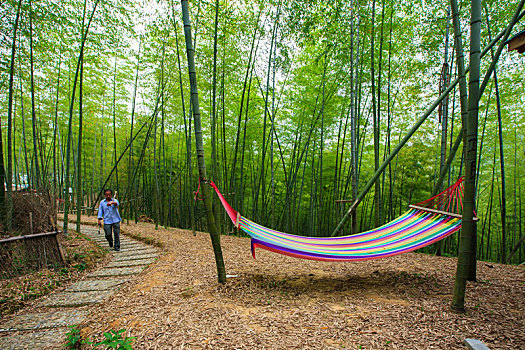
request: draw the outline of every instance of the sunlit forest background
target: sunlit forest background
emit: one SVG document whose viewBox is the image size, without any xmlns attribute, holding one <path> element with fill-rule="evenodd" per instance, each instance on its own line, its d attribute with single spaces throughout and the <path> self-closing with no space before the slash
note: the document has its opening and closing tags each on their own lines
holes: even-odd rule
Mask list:
<svg viewBox="0 0 525 350">
<path fill-rule="evenodd" d="M 359 1 L 252 0 L 226 1 L 192 0 L 190 6 L 208 176 L 243 215 L 273 229 L 305 235 L 329 236 L 376 168 L 457 75 L 451 13 L 447 1 Z M 187 64 L 180 3 L 172 1 L 60 0 L 5 0 L 0 6 L 0 113 L 3 159 L 2 170 L 13 189 L 29 188 L 46 189 L 62 200 L 72 199 L 72 208 L 96 208 L 103 188 L 114 188 L 121 203 L 120 212 L 126 220 L 150 219 L 159 225 L 206 230 L 206 220 L 201 202 L 194 199 L 198 182 Z M 478 154 L 477 214 L 478 258 L 485 260 L 518 263 L 525 261 L 525 249 L 518 243 L 524 235 L 525 86 L 525 56 L 504 49 L 480 102 Z M 391 163 L 357 209 L 357 224 L 349 222 L 342 233 L 363 231 L 385 223 L 406 211 L 409 205 L 429 198 L 452 147 L 461 130 L 459 87 L 454 87 L 446 100 L 437 107 Z M 512 0 L 488 0 L 483 2 L 482 49 L 507 26 L 516 7 Z M 464 174 L 463 153 L 460 147 L 440 189 L 445 189 Z M 467 65 L 468 61 L 469 5 L 460 1 L 460 14 Z M 216 199 L 213 206 L 221 233 L 235 232 Z M 446 239 L 443 254 L 457 255 L 458 234 Z M 498 45 L 481 59 L 482 78 Z M 522 23 L 514 27 L 513 34 L 525 28 Z"/>
</svg>

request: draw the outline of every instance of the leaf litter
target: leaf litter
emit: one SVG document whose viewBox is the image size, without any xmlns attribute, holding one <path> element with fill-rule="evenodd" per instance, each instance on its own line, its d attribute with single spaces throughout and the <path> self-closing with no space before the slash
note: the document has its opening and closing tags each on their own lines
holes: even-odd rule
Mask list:
<svg viewBox="0 0 525 350">
<path fill-rule="evenodd" d="M 466 296 L 466 314 L 455 313 L 450 309 L 457 259 L 413 253 L 372 261 L 330 263 L 295 259 L 261 250 L 257 250 L 257 260 L 251 258 L 249 238 L 222 235 L 221 242 L 227 273 L 232 276 L 226 284 L 217 284 L 215 261 L 208 234 L 199 232 L 194 238 L 191 231 L 171 228 L 155 230 L 151 223 L 122 224 L 123 233 L 139 235 L 158 242 L 163 246 L 159 259 L 105 302 L 92 308 L 91 314 L 81 326 L 83 336 L 92 340 L 101 339 L 103 331 L 126 328 L 126 335 L 136 337 L 133 348 L 140 349 L 434 349 L 461 349 L 465 338 L 479 339 L 492 349 L 525 349 L 525 267 L 478 262 L 478 283 L 468 282 Z M 92 222 L 93 218 L 83 217 L 83 221 Z"/>
</svg>

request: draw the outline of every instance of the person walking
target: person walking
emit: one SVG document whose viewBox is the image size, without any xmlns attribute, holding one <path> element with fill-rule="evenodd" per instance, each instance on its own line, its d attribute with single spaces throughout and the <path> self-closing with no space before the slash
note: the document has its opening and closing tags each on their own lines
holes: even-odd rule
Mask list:
<svg viewBox="0 0 525 350">
<path fill-rule="evenodd" d="M 98 220 L 98 225 L 101 226 L 103 219 L 104 223 L 104 228 L 105 236 L 109 244 L 109 247 L 114 247 L 115 251 L 120 251 L 120 224 L 121 218 L 118 209 L 119 204 L 118 199 L 112 198 L 113 194 L 113 189 L 105 189 L 104 192 L 105 199 L 99 203 Z"/>
</svg>

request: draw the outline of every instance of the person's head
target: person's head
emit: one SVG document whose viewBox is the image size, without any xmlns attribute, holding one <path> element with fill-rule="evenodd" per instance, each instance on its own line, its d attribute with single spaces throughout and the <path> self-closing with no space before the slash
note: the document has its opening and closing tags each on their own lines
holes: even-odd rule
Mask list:
<svg viewBox="0 0 525 350">
<path fill-rule="evenodd" d="M 104 191 L 104 195 L 106 199 L 106 200 L 110 200 L 112 197 L 113 193 L 112 189 L 105 189 Z"/>
</svg>

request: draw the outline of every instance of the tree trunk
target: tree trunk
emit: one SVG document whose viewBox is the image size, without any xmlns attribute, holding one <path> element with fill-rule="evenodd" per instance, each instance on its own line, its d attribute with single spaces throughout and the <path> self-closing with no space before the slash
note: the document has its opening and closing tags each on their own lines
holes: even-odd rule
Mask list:
<svg viewBox="0 0 525 350">
<path fill-rule="evenodd" d="M 416 122 L 406 135 L 402 138 L 398 144 L 385 160 L 359 194 L 349 209 L 345 214 L 332 233 L 333 237 L 340 231 L 347 221 L 350 216 L 356 209 L 375 182 L 386 168 L 390 162 L 398 153 L 401 149 L 422 124 L 441 102 L 459 82 L 461 78 L 457 77 L 454 81 L 450 83 L 448 87 L 424 113 Z M 516 11 L 511 23 L 490 42 L 481 53 L 482 58 L 497 42 L 500 38 L 506 38 L 516 22 L 521 16 L 520 11 L 525 0 L 522 0 Z M 502 45 L 499 46 L 496 56 L 497 58 L 501 52 Z M 482 83 L 480 90 L 481 93 L 483 85 Z M 465 69 L 465 74 L 468 70 L 470 69 Z"/>
<path fill-rule="evenodd" d="M 448 95 L 440 106 L 441 131 L 440 164 L 440 174 L 443 172 L 446 164 L 446 160 L 448 119 Z M 447 10 L 447 20 L 445 38 L 445 45 L 444 60 L 440 80 L 440 93 L 447 87 L 449 79 L 448 72 L 448 57 L 449 35 L 450 9 L 450 4 Z M 436 253 L 437 256 L 442 256 L 443 241 L 441 240 L 436 243 L 437 248 Z M 441 183 L 439 192 L 443 191 L 443 186 Z"/>
<path fill-rule="evenodd" d="M 220 242 L 220 236 L 215 225 L 210 194 L 210 190 L 207 184 L 206 168 L 204 154 L 204 148 L 202 134 L 200 111 L 198 95 L 197 82 L 194 57 L 195 53 L 191 39 L 191 26 L 189 17 L 188 0 L 181 0 L 185 36 L 189 75 L 191 87 L 191 100 L 193 108 L 194 126 L 195 130 L 196 146 L 199 174 L 199 179 L 201 186 L 202 196 L 206 212 L 207 221 L 215 257 L 219 283 L 226 283 L 226 275 Z"/>
<path fill-rule="evenodd" d="M 29 2 L 30 14 L 29 12 L 30 32 L 30 65 L 31 87 L 32 127 L 33 135 L 33 154 L 35 169 L 35 186 L 38 191 L 41 186 L 41 182 L 39 162 L 39 154 L 37 144 L 36 112 L 35 107 L 34 67 L 33 52 L 33 38 L 32 19 L 33 15 L 31 6 L 32 2 L 31 0 Z"/>
<path fill-rule="evenodd" d="M 117 153 L 116 130 L 116 90 L 117 68 L 117 52 L 115 52 L 114 72 L 113 81 L 113 97 L 112 101 L 113 133 L 113 157 L 115 163 L 117 159 Z M 115 171 L 115 178 L 116 182 L 115 193 L 118 193 L 119 189 L 118 167 Z M 118 51 L 118 46 L 117 49 Z"/>
<path fill-rule="evenodd" d="M 506 191 L 505 162 L 503 148 L 503 135 L 502 124 L 501 107 L 499 89 L 497 75 L 497 69 L 494 67 L 494 83 L 497 107 L 498 127 L 499 145 L 501 180 L 501 221 L 502 227 L 501 236 L 502 240 L 501 251 L 502 263 L 507 261 L 506 251 L 507 249 L 507 229 L 506 216 L 507 208 Z M 487 9 L 485 3 L 485 8 L 489 40 L 492 40 L 490 26 Z M 494 60 L 494 52 L 491 50 L 492 59 Z"/>
<path fill-rule="evenodd" d="M 13 31 L 13 37 L 11 51 L 11 55 L 9 75 L 8 107 L 7 124 L 8 122 L 7 137 L 7 175 L 5 180 L 7 195 L 6 199 L 7 201 L 5 216 L 6 222 L 6 230 L 7 232 L 11 231 L 12 225 L 13 206 L 12 191 L 13 167 L 13 158 L 12 154 L 13 150 L 12 134 L 13 115 L 12 111 L 13 99 L 14 69 L 16 46 L 16 40 L 22 0 L 19 0 Z M 3 201 L 4 197 L 3 193 L 0 193 L 1 201 Z M 0 181 L 4 184 L 4 179 L 0 176 Z M 0 207 L 4 208 L 4 204 L 0 202 Z M 2 147 L 2 143 L 0 139 L 0 147 Z M 2 163 L 3 161 L 3 154 L 2 156 Z"/>
<path fill-rule="evenodd" d="M 217 156 L 217 143 L 216 136 L 217 114 L 216 100 L 217 84 L 217 45 L 219 12 L 219 0 L 215 0 L 215 15 L 214 30 L 213 53 L 212 93 L 212 101 L 211 124 L 210 133 L 211 131 L 211 178 L 218 182 L 219 174 L 219 170 Z M 214 216 L 216 220 L 216 225 L 219 231 L 219 233 L 223 231 L 222 224 L 221 226 L 220 203 L 212 194 L 212 203 Z"/>
<path fill-rule="evenodd" d="M 83 55 L 85 44 L 90 25 L 98 4 L 100 0 L 96 0 L 87 25 L 85 31 L 82 32 L 81 44 L 79 56 L 77 63 L 72 92 L 71 93 L 69 113 L 68 132 L 66 156 L 65 182 L 65 191 L 64 222 L 63 230 L 64 234 L 68 234 L 68 223 L 69 205 L 70 199 L 69 195 L 70 179 L 70 159 L 72 138 L 73 111 L 74 107 L 75 93 L 78 79 L 81 62 Z"/>
<path fill-rule="evenodd" d="M 139 44 L 137 54 L 137 60 L 135 77 L 134 86 L 132 105 L 130 127 L 130 139 L 129 160 L 128 164 L 129 168 L 128 173 L 129 174 L 128 181 L 128 191 L 129 195 L 127 196 L 129 201 L 127 205 L 128 209 L 127 211 L 128 223 L 129 221 L 129 217 L 132 217 L 133 209 L 138 204 L 136 199 L 137 195 L 133 190 L 132 183 L 136 180 L 132 178 L 131 173 L 132 169 L 134 169 L 133 148 L 133 130 L 135 119 L 134 121 L 136 106 L 136 100 L 138 87 L 138 83 L 140 63 L 140 54 L 142 39 L 142 37 L 139 37 Z"/>
<path fill-rule="evenodd" d="M 81 219 L 81 215 L 83 203 L 82 171 L 82 147 L 83 107 L 83 72 L 84 58 L 82 53 L 81 58 L 80 76 L 79 89 L 79 124 L 78 135 L 77 158 L 78 158 L 77 165 L 77 184 L 76 189 L 77 193 L 76 214 L 76 231 L 80 232 L 81 224 L 80 226 Z"/>
<path fill-rule="evenodd" d="M 479 80 L 480 74 L 480 62 L 481 50 L 480 46 L 481 30 L 481 0 L 471 0 L 470 60 L 469 92 L 468 101 L 468 111 L 466 141 L 465 146 L 466 151 L 465 164 L 465 174 L 462 227 L 461 231 L 459 252 L 452 304 L 452 309 L 459 311 L 464 311 L 466 283 L 469 276 L 470 264 L 472 257 L 476 252 L 473 248 L 472 241 L 476 236 L 476 223 L 473 219 L 475 208 L 475 188 L 477 177 L 476 171 L 477 151 L 478 114 L 480 90 Z"/>
<path fill-rule="evenodd" d="M 375 33 L 374 29 L 375 19 L 375 12 L 376 0 L 373 0 L 372 9 L 372 16 L 371 47 L 371 86 L 373 117 L 373 133 L 374 155 L 374 170 L 377 172 L 379 168 L 379 134 L 380 125 L 379 116 L 377 110 L 375 83 L 375 65 L 374 58 L 375 44 L 374 46 L 375 38 Z M 379 175 L 375 181 L 374 194 L 374 222 L 376 227 L 380 226 L 381 222 L 381 186 Z"/>
</svg>

